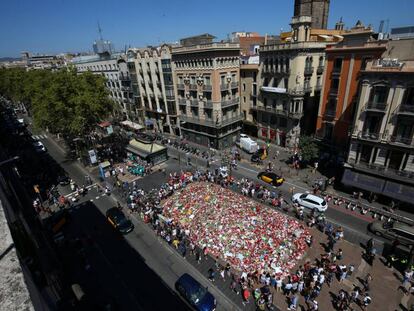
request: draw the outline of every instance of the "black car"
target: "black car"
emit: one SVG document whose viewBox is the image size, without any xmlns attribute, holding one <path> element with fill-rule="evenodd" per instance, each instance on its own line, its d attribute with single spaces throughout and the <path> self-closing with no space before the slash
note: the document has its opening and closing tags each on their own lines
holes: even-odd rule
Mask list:
<svg viewBox="0 0 414 311">
<path fill-rule="evenodd" d="M 126 234 L 134 230 L 134 226 L 130 220 L 126 218 L 125 214 L 119 209 L 116 207 L 112 207 L 114 208 L 110 208 L 106 213 L 106 216 L 109 223 L 122 234 Z"/>
<path fill-rule="evenodd" d="M 261 163 L 262 161 L 263 160 L 267 158 L 267 153 L 264 148 L 259 148 L 251 157 L 251 162 L 257 163 Z"/>
</svg>

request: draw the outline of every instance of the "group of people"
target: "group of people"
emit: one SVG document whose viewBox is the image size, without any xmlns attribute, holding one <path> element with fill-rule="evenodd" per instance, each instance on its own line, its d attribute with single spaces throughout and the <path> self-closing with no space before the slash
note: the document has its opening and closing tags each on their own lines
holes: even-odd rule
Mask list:
<svg viewBox="0 0 414 311">
<path fill-rule="evenodd" d="M 277 276 L 263 271 L 240 272 L 232 271 L 230 265 L 215 258 L 215 265 L 208 270 L 208 279 L 213 282 L 218 278 L 223 280 L 230 279 L 230 286 L 233 291 L 241 295 L 244 304 L 253 301 L 259 310 L 272 309 L 273 301 L 273 296 L 271 288 L 284 293 L 289 301 L 289 310 L 296 310 L 300 294 L 304 297 L 309 310 L 315 311 L 319 309 L 317 300 L 323 285 L 330 286 L 335 277 L 340 283 L 354 273 L 354 265 L 346 265 L 341 262 L 343 258 L 343 251 L 339 248 L 335 250 L 336 243 L 343 238 L 343 229 L 334 227 L 323 221 L 323 225 L 318 229 L 327 234 L 328 240 L 325 253 L 313 263 L 309 261 L 299 267 L 297 271 L 284 280 Z M 232 188 L 246 196 L 252 197 L 282 208 L 289 205 L 283 198 L 282 194 L 270 190 L 247 179 L 236 180 L 232 178 L 221 178 L 218 172 L 197 170 L 193 173 L 189 172 L 171 173 L 167 182 L 158 189 L 146 192 L 133 183 L 129 191 L 127 200 L 128 206 L 132 211 L 140 213 L 141 217 L 146 223 L 150 224 L 156 233 L 184 257 L 191 256 L 199 263 L 208 258 L 210 251 L 206 248 L 201 248 L 189 240 L 189 233 L 182 229 L 179 224 L 164 217 L 160 202 L 191 182 L 205 181 L 219 184 L 224 187 Z M 341 290 L 334 301 L 339 310 L 347 310 L 352 303 L 357 303 L 362 307 L 368 306 L 371 301 L 368 292 L 370 278 L 362 288 L 355 288 L 350 294 Z M 319 225 L 320 220 L 317 215 L 309 215 L 308 226 Z M 308 245 L 312 245 L 313 238 L 309 240 Z M 272 200 L 278 202 L 273 204 Z M 346 299 L 341 297 L 345 295 Z"/>
</svg>

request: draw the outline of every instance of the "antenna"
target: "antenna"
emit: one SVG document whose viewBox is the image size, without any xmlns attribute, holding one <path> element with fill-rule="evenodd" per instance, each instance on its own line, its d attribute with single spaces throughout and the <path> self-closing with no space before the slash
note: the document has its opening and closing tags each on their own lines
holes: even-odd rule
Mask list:
<svg viewBox="0 0 414 311">
<path fill-rule="evenodd" d="M 102 33 L 102 29 L 101 29 L 99 21 L 98 22 L 98 30 L 100 38 L 100 40 L 103 40 Z"/>
</svg>

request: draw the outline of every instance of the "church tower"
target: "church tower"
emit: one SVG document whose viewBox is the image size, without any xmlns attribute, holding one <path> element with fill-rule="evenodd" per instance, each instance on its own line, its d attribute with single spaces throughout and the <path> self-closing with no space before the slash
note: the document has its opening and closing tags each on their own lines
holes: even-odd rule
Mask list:
<svg viewBox="0 0 414 311">
<path fill-rule="evenodd" d="M 328 20 L 330 0 L 295 0 L 294 9 L 294 17 L 303 16 L 308 16 L 312 17 L 312 21 L 311 28 L 318 29 L 327 29 L 328 24 Z"/>
</svg>

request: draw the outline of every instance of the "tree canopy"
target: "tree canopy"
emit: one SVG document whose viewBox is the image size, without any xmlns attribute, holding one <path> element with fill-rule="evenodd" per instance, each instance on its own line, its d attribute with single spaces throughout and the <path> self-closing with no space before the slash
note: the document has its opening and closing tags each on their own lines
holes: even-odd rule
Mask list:
<svg viewBox="0 0 414 311">
<path fill-rule="evenodd" d="M 299 152 L 302 157 L 303 161 L 308 162 L 309 162 L 313 160 L 319 156 L 319 152 L 317 144 L 315 143 L 311 137 L 307 136 L 301 136 L 299 140 Z"/>
<path fill-rule="evenodd" d="M 41 70 L 34 70 L 28 71 L 18 68 L 11 69 L 0 69 L 0 94 L 9 98 L 15 103 L 19 102 L 24 103 L 26 107 L 32 113 L 34 124 L 38 127 L 48 130 L 53 133 L 61 133 L 71 137 L 83 137 L 89 134 L 96 124 L 109 116 L 114 108 L 114 103 L 109 97 L 105 85 L 105 78 L 99 75 L 95 75 L 90 72 L 79 74 L 72 68 L 57 71 Z"/>
</svg>

